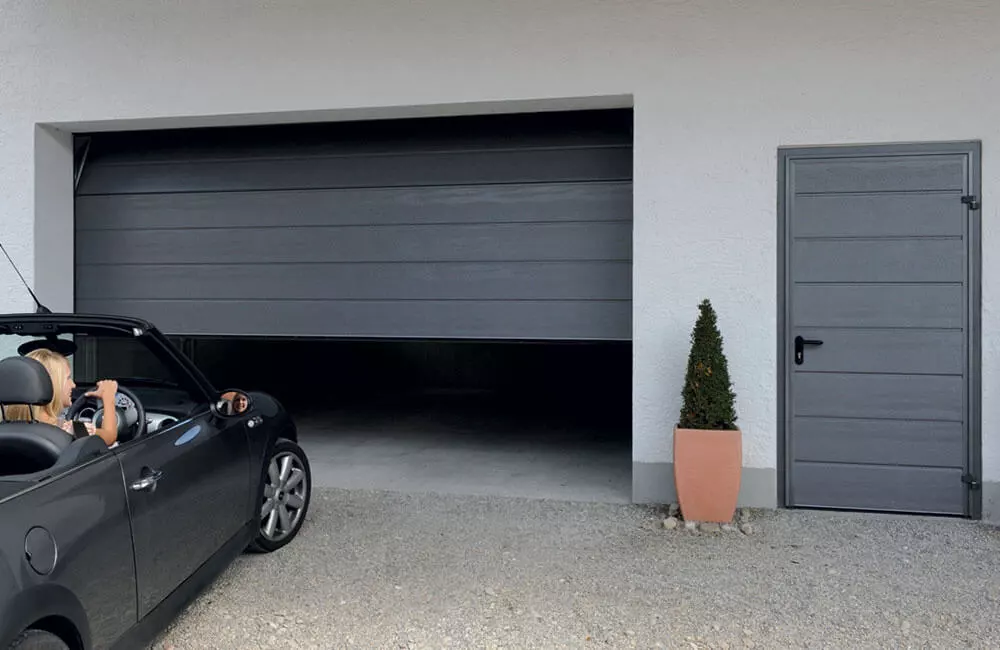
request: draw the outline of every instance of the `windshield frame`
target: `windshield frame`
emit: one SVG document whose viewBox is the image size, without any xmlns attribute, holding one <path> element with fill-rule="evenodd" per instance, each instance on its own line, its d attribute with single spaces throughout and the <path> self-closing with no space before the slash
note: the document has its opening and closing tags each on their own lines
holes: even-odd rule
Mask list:
<svg viewBox="0 0 1000 650">
<path fill-rule="evenodd" d="M 0 314 L 0 337 L 21 337 L 25 340 L 43 338 L 47 336 L 72 335 L 78 334 L 102 337 L 125 338 L 135 338 L 175 375 L 180 388 L 189 391 L 192 397 L 210 403 L 214 401 L 217 391 L 191 361 L 185 356 L 160 332 L 150 322 L 130 318 L 74 314 Z"/>
</svg>

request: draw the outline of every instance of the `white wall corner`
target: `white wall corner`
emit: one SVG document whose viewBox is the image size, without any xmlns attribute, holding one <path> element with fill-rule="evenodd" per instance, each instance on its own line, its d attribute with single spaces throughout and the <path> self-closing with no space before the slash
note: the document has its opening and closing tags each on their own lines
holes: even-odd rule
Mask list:
<svg viewBox="0 0 1000 650">
<path fill-rule="evenodd" d="M 33 288 L 40 302 L 54 312 L 72 312 L 74 305 L 74 171 L 73 134 L 50 126 L 36 124 L 34 135 L 34 207 Z"/>
</svg>

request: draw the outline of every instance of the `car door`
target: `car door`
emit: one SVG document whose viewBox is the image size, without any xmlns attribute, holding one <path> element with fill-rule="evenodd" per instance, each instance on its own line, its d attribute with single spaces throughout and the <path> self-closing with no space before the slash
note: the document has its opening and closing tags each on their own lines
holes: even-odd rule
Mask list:
<svg viewBox="0 0 1000 650">
<path fill-rule="evenodd" d="M 117 451 L 122 465 L 132 519 L 139 612 L 140 617 L 145 616 L 239 531 L 247 519 L 246 503 L 249 490 L 249 453 L 244 418 L 220 418 L 206 406 L 204 411 L 167 429 L 122 445 Z"/>
<path fill-rule="evenodd" d="M 123 490 L 121 468 L 111 453 L 77 467 L 67 466 L 64 473 L 38 483 L 26 479 L 20 487 L 25 490 L 0 499 L 0 647 L 6 648 L 13 638 L 29 625 L 42 618 L 59 617 L 69 618 L 86 633 L 87 647 L 98 649 L 110 648 L 137 620 L 132 543 L 130 535 L 127 501 Z"/>
<path fill-rule="evenodd" d="M 91 385 L 109 377 L 134 394 L 144 408 L 147 422 L 168 422 L 165 428 L 155 428 L 134 438 L 125 437 L 113 451 L 120 460 L 132 525 L 139 617 L 147 615 L 231 539 L 249 519 L 250 463 L 246 417 L 226 417 L 211 408 L 216 392 L 158 331 L 136 329 L 129 335 L 77 335 L 78 361 L 75 371 L 78 385 Z"/>
</svg>

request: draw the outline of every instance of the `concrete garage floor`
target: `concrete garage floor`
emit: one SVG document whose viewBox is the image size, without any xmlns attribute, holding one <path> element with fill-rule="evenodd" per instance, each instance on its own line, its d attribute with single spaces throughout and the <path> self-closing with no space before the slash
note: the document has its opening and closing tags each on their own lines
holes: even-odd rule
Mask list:
<svg viewBox="0 0 1000 650">
<path fill-rule="evenodd" d="M 751 535 L 734 532 L 710 534 L 658 528 L 659 509 L 628 505 L 366 491 L 320 490 L 314 494 L 310 512 L 298 540 L 271 555 L 243 555 L 153 644 L 156 650 L 480 648 L 717 648 L 999 648 L 1000 639 L 1000 532 L 962 520 L 797 511 L 754 512 Z"/>
<path fill-rule="evenodd" d="M 301 443 L 309 455 L 317 485 L 321 487 L 543 498 L 592 502 L 628 503 L 631 496 L 631 392 L 632 348 L 630 342 L 390 341 L 247 339 L 218 339 L 193 340 L 195 360 L 215 385 L 265 391 L 279 398 L 298 423 Z"/>
<path fill-rule="evenodd" d="M 294 411 L 302 445 L 309 457 L 316 486 L 330 488 L 369 489 L 450 494 L 507 496 L 595 502 L 629 503 L 631 495 L 631 433 L 627 423 L 615 425 L 596 418 L 531 408 L 485 395 L 445 394 L 389 399 L 345 409 Z"/>
</svg>

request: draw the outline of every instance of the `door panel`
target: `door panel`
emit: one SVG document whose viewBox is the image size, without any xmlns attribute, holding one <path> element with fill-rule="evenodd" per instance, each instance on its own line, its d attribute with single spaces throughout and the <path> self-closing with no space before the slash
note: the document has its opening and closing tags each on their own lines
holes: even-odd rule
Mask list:
<svg viewBox="0 0 1000 650">
<path fill-rule="evenodd" d="M 821 347 L 806 347 L 803 360 L 808 359 L 808 368 L 815 372 L 921 374 L 962 374 L 965 365 L 963 354 L 964 339 L 962 330 L 914 329 L 856 329 L 812 328 L 801 327 L 797 330 L 805 339 L 825 341 Z M 797 373 L 804 365 L 794 367 Z M 913 350 L 919 350 L 921 354 L 914 354 Z"/>
<path fill-rule="evenodd" d="M 901 285 L 798 285 L 793 288 L 793 314 L 795 327 L 900 328 L 961 328 L 963 324 L 964 290 L 961 285 Z"/>
<path fill-rule="evenodd" d="M 960 376 L 827 373 L 798 372 L 794 378 L 793 415 L 798 416 L 815 416 L 915 420 L 925 419 L 954 422 L 963 420 L 964 382 Z"/>
<path fill-rule="evenodd" d="M 631 182 L 610 180 L 598 185 L 545 183 L 427 187 L 386 188 L 378 192 L 361 189 L 329 189 L 234 192 L 223 193 L 94 195 L 77 197 L 77 216 L 88 230 L 175 228 L 248 228 L 274 226 L 294 213 L 297 225 L 305 227 L 328 226 L 333 222 L 342 226 L 366 226 L 439 224 L 566 222 L 630 220 Z"/>
<path fill-rule="evenodd" d="M 403 301 L 283 301 L 279 311 L 263 307 L 259 301 L 81 301 L 77 303 L 82 310 L 97 313 L 108 313 L 127 303 L 155 322 L 169 318 L 181 332 L 212 336 L 240 334 L 251 336 L 267 327 L 274 336 L 327 336 L 330 322 L 346 332 L 366 332 L 372 337 L 402 338 L 412 337 L 439 338 L 446 331 L 462 331 L 461 338 L 480 339 L 501 339 L 511 331 L 519 331 L 527 339 L 589 340 L 594 338 L 612 340 L 629 327 L 632 311 L 631 302 L 623 300 L 519 301 L 481 301 L 475 300 Z"/>
<path fill-rule="evenodd" d="M 121 468 L 112 453 L 0 505 L 0 526 L 6 534 L 0 535 L 0 563 L 5 557 L 12 562 L 9 573 L 22 590 L 41 585 L 55 585 L 77 596 L 90 627 L 91 648 L 100 649 L 108 648 L 137 621 L 135 602 L 136 587 L 128 506 L 123 489 Z M 25 555 L 26 536 L 8 534 L 7 525 L 25 531 L 38 527 L 47 530 L 56 546 L 54 555 L 41 554 L 56 561 L 52 574 L 41 577 L 26 567 Z M 7 625 L 23 626 L 21 621 L 0 620 L 0 636 Z M 0 612 L 12 613 L 4 602 L 0 602 Z M 0 566 L 0 578 L 5 573 Z"/>
<path fill-rule="evenodd" d="M 964 501 L 964 486 L 961 481 L 962 469 L 905 467 L 870 465 L 854 465 L 809 463 L 799 465 L 795 484 L 796 505 L 810 507 L 826 507 L 936 514 L 955 512 L 956 504 Z"/>
<path fill-rule="evenodd" d="M 80 194 L 205 192 L 284 190 L 291 187 L 303 189 L 406 187 L 485 184 L 499 180 L 506 183 L 575 181 L 581 179 L 630 179 L 632 154 L 628 147 L 584 146 L 564 149 L 540 149 L 513 150 L 508 140 L 507 149 L 427 152 L 413 151 L 387 156 L 382 153 L 331 156 L 270 158 L 265 151 L 238 160 L 185 160 L 184 167 L 177 167 L 176 161 L 93 165 Z"/>
<path fill-rule="evenodd" d="M 795 223 L 796 237 L 904 237 L 963 236 L 965 221 L 965 209 L 960 200 L 962 191 L 939 193 L 875 194 L 835 194 L 798 196 L 794 197 Z"/>
<path fill-rule="evenodd" d="M 897 239 L 840 240 L 836 239 L 801 239 L 794 244 L 796 282 L 856 282 L 861 283 L 886 282 L 962 282 L 964 270 L 964 243 L 960 238 L 942 239 L 915 238 Z"/>
<path fill-rule="evenodd" d="M 794 180 L 796 193 L 827 193 L 883 191 L 888 192 L 912 191 L 917 192 L 963 190 L 966 186 L 966 161 L 964 155 L 946 154 L 940 155 L 929 154 L 905 156 L 844 156 L 795 161 Z"/>
<path fill-rule="evenodd" d="M 964 464 L 964 430 L 961 422 L 948 422 L 860 419 L 841 419 L 817 417 L 798 417 L 794 422 L 796 436 L 795 461 L 804 461 L 877 465 L 890 465 L 939 466 L 961 468 Z"/>
<path fill-rule="evenodd" d="M 978 234 L 963 195 L 976 193 L 978 149 L 964 145 L 949 146 L 867 147 L 785 151 L 782 156 L 784 264 L 783 328 L 784 492 L 787 505 L 970 515 L 974 501 L 963 478 L 972 468 L 970 382 L 974 374 L 970 364 L 973 269 L 970 253 Z"/>
<path fill-rule="evenodd" d="M 124 472 L 129 502 L 132 511 L 140 617 L 144 616 L 188 577 L 246 523 L 247 512 L 244 507 L 249 491 L 249 457 L 245 428 L 242 420 L 222 421 L 208 412 L 164 431 L 122 446 L 118 450 Z M 163 473 L 152 491 L 133 490 L 132 484 L 145 477 L 150 470 Z"/>
<path fill-rule="evenodd" d="M 342 282 L 331 282 L 328 275 L 331 265 L 302 263 L 268 266 L 253 264 L 235 264 L 223 266 L 152 264 L 135 267 L 126 282 L 116 283 L 116 300 L 145 300 L 149 285 L 158 284 L 162 300 L 208 300 L 227 292 L 228 299 L 252 301 L 263 292 L 284 292 L 286 300 L 424 300 L 612 300 L 627 301 L 631 295 L 631 264 L 626 261 L 609 261 L 604 263 L 563 261 L 535 262 L 454 262 L 430 265 L 417 262 L 402 262 L 386 265 L 365 263 L 351 264 L 337 270 Z M 101 266 L 81 267 L 80 282 L 97 284 L 102 276 Z"/>
<path fill-rule="evenodd" d="M 376 229 L 331 227 L 243 228 L 228 230 L 191 229 L 132 231 L 82 231 L 78 232 L 77 249 L 82 264 L 98 264 L 109 258 L 121 264 L 215 264 L 222 258 L 228 263 L 252 264 L 266 258 L 271 264 L 340 264 L 422 262 L 449 263 L 473 260 L 485 262 L 522 262 L 592 260 L 628 260 L 631 254 L 632 227 L 628 222 L 616 221 L 612 223 L 479 224 L 425 225 L 416 230 L 411 226 L 384 226 Z"/>
</svg>

